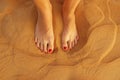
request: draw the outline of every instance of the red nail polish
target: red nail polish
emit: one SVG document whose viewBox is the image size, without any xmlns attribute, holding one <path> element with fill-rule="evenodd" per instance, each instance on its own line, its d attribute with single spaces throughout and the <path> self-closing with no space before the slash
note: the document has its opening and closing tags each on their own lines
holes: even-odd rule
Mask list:
<svg viewBox="0 0 120 80">
<path fill-rule="evenodd" d="M 52 53 L 52 49 L 49 49 L 49 53 Z"/>
<path fill-rule="evenodd" d="M 67 47 L 64 47 L 64 50 L 67 50 Z"/>
</svg>

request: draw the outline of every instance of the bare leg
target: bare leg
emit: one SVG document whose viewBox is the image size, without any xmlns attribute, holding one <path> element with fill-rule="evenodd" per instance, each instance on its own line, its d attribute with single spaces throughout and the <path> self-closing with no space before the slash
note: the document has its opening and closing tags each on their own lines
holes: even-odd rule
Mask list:
<svg viewBox="0 0 120 80">
<path fill-rule="evenodd" d="M 41 50 L 42 51 L 46 52 L 47 53 L 52 53 L 54 49 L 54 35 L 53 31 L 52 16 L 52 8 L 51 4 L 49 0 L 34 0 L 34 2 L 37 8 L 38 14 L 38 18 L 35 31 L 35 41 L 37 45 L 37 48 L 38 46 Z"/>
<path fill-rule="evenodd" d="M 63 6 L 63 14 L 64 28 L 62 36 L 62 46 L 64 50 L 68 50 L 73 48 L 75 45 L 76 43 L 77 45 L 77 41 L 79 37 L 78 38 L 77 28 L 76 30 L 75 16 L 75 12 L 76 8 L 78 5 L 80 1 L 81 0 L 65 0 Z"/>
</svg>

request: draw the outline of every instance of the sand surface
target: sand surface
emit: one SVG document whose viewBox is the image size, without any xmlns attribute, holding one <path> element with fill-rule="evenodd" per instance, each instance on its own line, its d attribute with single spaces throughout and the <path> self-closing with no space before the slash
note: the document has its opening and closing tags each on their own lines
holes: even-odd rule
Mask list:
<svg viewBox="0 0 120 80">
<path fill-rule="evenodd" d="M 37 16 L 36 9 L 32 1 L 33 0 L 0 0 L 0 80 L 120 80 L 120 24 L 119 26 L 120 20 L 120 0 L 85 0 L 81 1 L 76 11 L 76 22 L 78 29 L 80 37 L 79 43 L 78 44 L 75 48 L 68 52 L 63 52 L 61 48 L 61 34 L 63 27 L 62 17 L 61 12 L 62 1 L 52 0 L 51 2 L 53 6 L 54 31 L 56 40 L 55 41 L 55 50 L 54 54 L 50 55 L 46 54 L 42 55 L 40 51 L 36 46 L 34 42 L 34 31 L 36 23 Z"/>
</svg>

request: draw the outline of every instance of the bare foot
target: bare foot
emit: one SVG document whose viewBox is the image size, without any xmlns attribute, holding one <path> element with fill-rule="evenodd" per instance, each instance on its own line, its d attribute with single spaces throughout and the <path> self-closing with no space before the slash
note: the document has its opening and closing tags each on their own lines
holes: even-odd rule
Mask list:
<svg viewBox="0 0 120 80">
<path fill-rule="evenodd" d="M 68 17 L 65 16 L 64 19 L 64 28 L 62 36 L 62 44 L 63 50 L 66 50 L 64 51 L 72 49 L 77 43 L 79 38 L 78 35 L 76 27 L 75 19 L 75 15 Z"/>
<path fill-rule="evenodd" d="M 36 43 L 38 48 L 40 48 L 40 50 L 45 52 L 46 53 L 52 53 L 54 49 L 54 35 L 53 31 L 52 18 L 52 11 L 48 11 L 48 12 L 41 14 L 38 12 L 38 19 L 35 31 L 35 43 Z"/>
</svg>

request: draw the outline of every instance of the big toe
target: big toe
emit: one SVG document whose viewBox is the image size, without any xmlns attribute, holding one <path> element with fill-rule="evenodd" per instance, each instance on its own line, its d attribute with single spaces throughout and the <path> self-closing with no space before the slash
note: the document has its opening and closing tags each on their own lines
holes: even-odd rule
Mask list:
<svg viewBox="0 0 120 80">
<path fill-rule="evenodd" d="M 67 41 L 63 41 L 62 43 L 62 47 L 64 51 L 67 51 L 68 49 L 68 42 Z"/>
<path fill-rule="evenodd" d="M 54 43 L 52 41 L 48 43 L 48 50 L 47 50 L 49 54 L 52 54 L 54 50 Z"/>
</svg>

